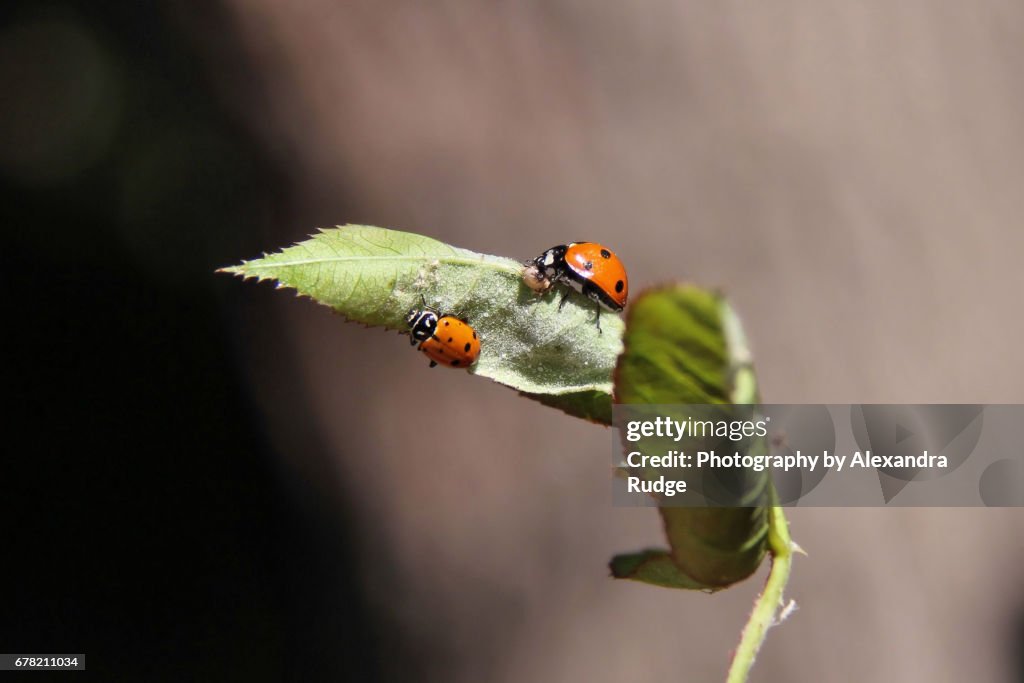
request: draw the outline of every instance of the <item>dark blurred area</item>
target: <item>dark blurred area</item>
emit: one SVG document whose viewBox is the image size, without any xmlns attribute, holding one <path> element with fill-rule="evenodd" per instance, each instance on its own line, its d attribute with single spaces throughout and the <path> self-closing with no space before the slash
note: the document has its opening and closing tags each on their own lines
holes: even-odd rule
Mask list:
<svg viewBox="0 0 1024 683">
<path fill-rule="evenodd" d="M 375 625 L 352 569 L 354 530 L 342 507 L 316 501 L 275 455 L 232 349 L 230 303 L 213 269 L 271 246 L 272 224 L 288 211 L 292 183 L 281 163 L 222 107 L 186 34 L 170 8 L 153 3 L 19 3 L 5 3 L 0 41 L 0 165 L 4 238 L 0 253 L 6 296 L 6 442 L 3 470 L 3 604 L 0 610 L 0 649 L 4 652 L 84 652 L 94 680 L 374 680 L 377 676 Z M 213 5 L 192 18 L 214 28 L 220 20 Z M 268 291 L 245 291 L 248 297 L 268 296 Z M 314 436 L 305 447 L 321 448 Z"/>
<path fill-rule="evenodd" d="M 213 271 L 303 238 L 317 227 L 353 222 L 417 231 L 473 250 L 528 258 L 559 242 L 582 238 L 611 244 L 630 266 L 631 288 L 680 278 L 726 289 L 743 317 L 770 402 L 1016 402 L 1020 401 L 1024 216 L 1024 8 L 1004 0 L 752 6 L 661 1 L 642 9 L 616 3 L 302 2 L 224 0 L 216 3 L 7 2 L 0 10 L 0 191 L 2 276 L 7 288 L 7 442 L 2 466 L 0 652 L 86 652 L 90 678 L 115 681 L 245 680 L 628 681 L 720 680 L 762 575 L 714 597 L 611 582 L 605 564 L 613 554 L 664 543 L 653 512 L 610 507 L 607 430 L 574 420 L 463 373 L 430 372 L 401 338 L 347 324 L 321 307 Z M 1019 510 L 913 509 L 793 509 L 792 532 L 811 557 L 798 559 L 789 593 L 801 609 L 770 635 L 752 680 L 1023 681 L 1024 517 Z"/>
</svg>

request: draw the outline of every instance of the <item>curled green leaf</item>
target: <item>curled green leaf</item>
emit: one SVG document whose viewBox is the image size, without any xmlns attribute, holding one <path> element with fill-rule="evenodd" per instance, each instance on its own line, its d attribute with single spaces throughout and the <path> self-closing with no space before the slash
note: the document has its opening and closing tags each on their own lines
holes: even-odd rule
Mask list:
<svg viewBox="0 0 1024 683">
<path fill-rule="evenodd" d="M 629 315 L 623 353 L 617 367 L 616 399 L 622 403 L 657 404 L 718 404 L 748 402 L 757 395 L 748 351 L 739 322 L 728 303 L 719 294 L 685 284 L 647 291 L 634 302 Z M 659 507 L 669 545 L 669 551 L 647 551 L 615 557 L 610 565 L 614 576 L 665 586 L 716 590 L 746 578 L 757 569 L 767 550 L 768 516 L 771 488 L 769 476 L 749 476 L 751 507 L 728 508 Z"/>
</svg>

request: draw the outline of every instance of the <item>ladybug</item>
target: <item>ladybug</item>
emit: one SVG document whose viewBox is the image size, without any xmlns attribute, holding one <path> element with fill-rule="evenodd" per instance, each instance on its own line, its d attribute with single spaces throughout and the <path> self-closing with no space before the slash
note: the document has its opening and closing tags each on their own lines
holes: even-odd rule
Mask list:
<svg viewBox="0 0 1024 683">
<path fill-rule="evenodd" d="M 597 322 L 599 330 L 600 306 L 616 312 L 622 311 L 626 304 L 628 295 L 628 279 L 624 265 L 611 250 L 600 244 L 588 242 L 573 242 L 550 248 L 538 257 L 524 264 L 523 280 L 527 287 L 538 293 L 545 293 L 557 282 L 563 282 L 599 304 Z M 568 293 L 563 297 L 560 306 L 564 306 Z"/>
<path fill-rule="evenodd" d="M 481 347 L 477 332 L 463 319 L 450 315 L 441 315 L 433 309 L 423 305 L 422 309 L 411 309 L 405 319 L 410 331 L 410 343 L 414 345 L 419 342 L 418 350 L 426 354 L 430 361 L 430 368 L 440 364 L 454 368 L 468 368 L 476 362 L 479 356 Z"/>
</svg>

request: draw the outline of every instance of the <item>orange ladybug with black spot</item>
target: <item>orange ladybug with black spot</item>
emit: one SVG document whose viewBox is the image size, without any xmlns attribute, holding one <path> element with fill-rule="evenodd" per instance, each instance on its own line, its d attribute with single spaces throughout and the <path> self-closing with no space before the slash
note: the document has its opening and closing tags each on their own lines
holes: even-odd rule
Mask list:
<svg viewBox="0 0 1024 683">
<path fill-rule="evenodd" d="M 480 354 L 481 344 L 477 333 L 466 320 L 449 314 L 442 315 L 425 305 L 422 309 L 411 309 L 407 316 L 406 322 L 410 330 L 410 343 L 414 345 L 419 342 L 418 350 L 424 353 L 430 360 L 430 368 L 439 364 L 454 368 L 468 368 L 476 362 Z"/>
<path fill-rule="evenodd" d="M 557 282 L 562 282 L 598 303 L 598 328 L 601 306 L 615 312 L 623 311 L 628 299 L 628 277 L 624 266 L 619 258 L 609 249 L 601 244 L 589 242 L 573 242 L 550 248 L 538 257 L 524 264 L 523 281 L 531 289 L 539 293 L 547 292 Z M 560 306 L 564 306 L 568 293 L 561 300 Z"/>
</svg>

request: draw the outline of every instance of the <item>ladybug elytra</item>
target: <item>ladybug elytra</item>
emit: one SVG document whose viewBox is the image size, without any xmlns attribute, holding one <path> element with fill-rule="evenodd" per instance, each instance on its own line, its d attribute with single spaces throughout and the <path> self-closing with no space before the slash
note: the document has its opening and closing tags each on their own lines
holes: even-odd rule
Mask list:
<svg viewBox="0 0 1024 683">
<path fill-rule="evenodd" d="M 412 309 L 407 316 L 406 322 L 410 330 L 410 343 L 414 345 L 419 342 L 418 350 L 426 354 L 430 361 L 430 368 L 440 364 L 454 368 L 468 368 L 476 362 L 480 353 L 480 343 L 477 332 L 465 320 L 449 314 L 443 315 L 425 305 L 422 309 Z"/>
<path fill-rule="evenodd" d="M 573 242 L 550 248 L 538 257 L 524 264 L 523 281 L 532 290 L 539 293 L 547 292 L 556 282 L 563 282 L 599 304 L 598 313 L 598 329 L 601 306 L 615 312 L 623 311 L 628 297 L 628 279 L 624 265 L 611 250 L 600 244 L 588 242 Z M 560 305 L 564 305 L 567 293 Z"/>
</svg>

